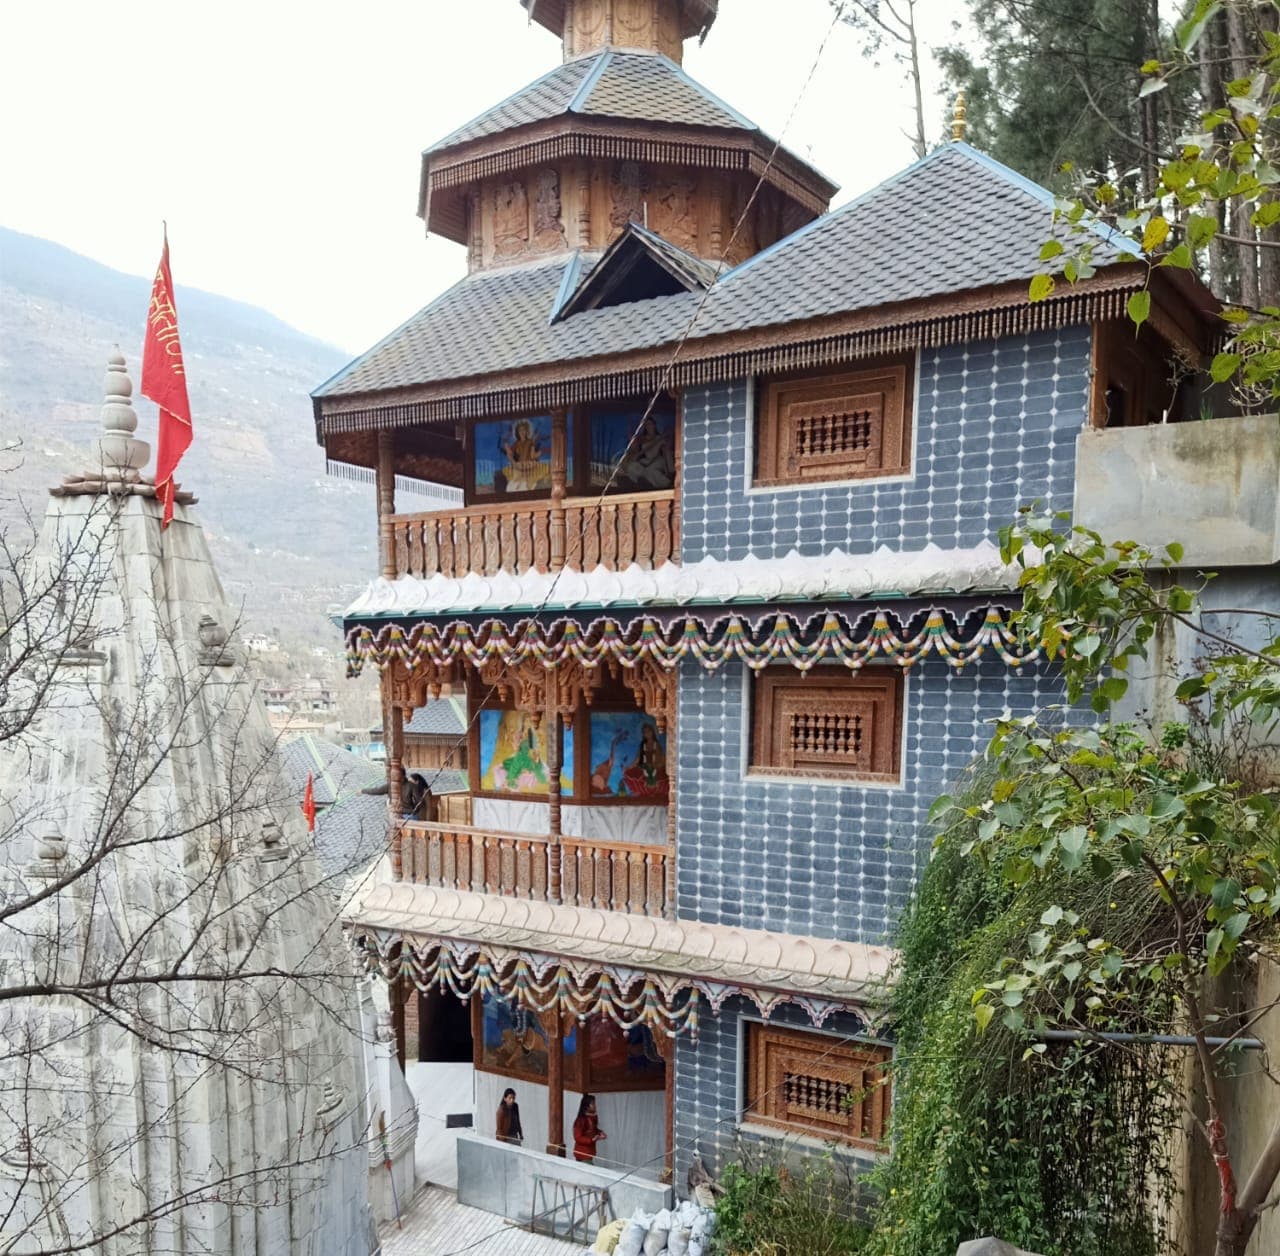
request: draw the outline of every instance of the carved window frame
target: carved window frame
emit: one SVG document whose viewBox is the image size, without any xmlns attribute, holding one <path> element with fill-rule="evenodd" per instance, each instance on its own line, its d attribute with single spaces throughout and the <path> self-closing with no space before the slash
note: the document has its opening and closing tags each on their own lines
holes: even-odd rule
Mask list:
<svg viewBox="0 0 1280 1256">
<path fill-rule="evenodd" d="M 769 667 L 752 677 L 750 684 L 751 731 L 747 771 L 749 776 L 826 780 L 878 786 L 899 786 L 903 778 L 906 678 L 896 665 L 876 664 L 854 673 L 823 666 L 801 674 L 788 664 Z M 869 740 L 866 752 L 849 753 L 854 737 Z"/>
<path fill-rule="evenodd" d="M 909 353 L 862 364 L 857 369 L 812 371 L 764 379 L 756 386 L 752 488 L 784 488 L 907 477 L 912 472 L 915 375 L 915 356 Z"/>
<path fill-rule="evenodd" d="M 744 1021 L 745 1079 L 743 1122 L 874 1152 L 886 1151 L 892 1107 L 891 1048 L 883 1044 L 835 1039 L 825 1034 L 757 1021 Z"/>
</svg>

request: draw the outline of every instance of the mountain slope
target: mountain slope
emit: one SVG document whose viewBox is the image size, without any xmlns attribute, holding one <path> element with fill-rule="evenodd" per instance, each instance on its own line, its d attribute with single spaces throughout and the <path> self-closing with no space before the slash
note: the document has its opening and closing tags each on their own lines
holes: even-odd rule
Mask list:
<svg viewBox="0 0 1280 1256">
<path fill-rule="evenodd" d="M 342 602 L 374 572 L 373 494 L 371 488 L 325 477 L 323 451 L 316 445 L 308 393 L 348 360 L 344 352 L 300 333 L 261 309 L 179 285 L 176 292 L 196 437 L 178 478 L 201 499 L 197 507 L 232 601 L 242 601 L 252 626 L 334 646 L 334 632 L 322 616 L 327 607 Z M 106 356 L 114 343 L 121 345 L 137 390 L 150 279 L 123 274 L 50 242 L 0 228 L 0 449 L 16 437 L 24 442 L 21 459 L 5 458 L 0 486 L 0 521 L 11 522 L 25 505 L 43 514 L 45 490 L 67 472 L 81 469 L 96 428 Z M 155 445 L 154 406 L 139 402 L 141 436 Z"/>
</svg>

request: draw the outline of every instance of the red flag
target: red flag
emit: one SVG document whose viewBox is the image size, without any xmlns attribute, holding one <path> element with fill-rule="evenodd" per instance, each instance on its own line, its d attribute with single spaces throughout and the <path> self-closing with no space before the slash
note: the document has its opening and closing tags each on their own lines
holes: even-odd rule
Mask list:
<svg viewBox="0 0 1280 1256">
<path fill-rule="evenodd" d="M 163 505 L 162 530 L 172 520 L 174 499 L 174 475 L 179 461 L 191 443 L 192 425 L 173 291 L 166 231 L 161 260 L 153 283 L 142 362 L 141 393 L 159 405 L 159 426 L 155 483 L 157 494 Z"/>
<path fill-rule="evenodd" d="M 315 833 L 316 808 L 314 794 L 313 774 L 309 773 L 301 806 L 303 814 L 306 819 L 309 833 Z"/>
</svg>

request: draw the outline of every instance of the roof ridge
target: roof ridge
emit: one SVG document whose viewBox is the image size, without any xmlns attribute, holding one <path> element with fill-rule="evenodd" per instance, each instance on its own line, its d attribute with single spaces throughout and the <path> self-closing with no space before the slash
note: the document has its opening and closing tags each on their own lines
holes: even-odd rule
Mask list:
<svg viewBox="0 0 1280 1256">
<path fill-rule="evenodd" d="M 425 156 L 447 145 L 452 137 L 474 125 L 491 114 L 511 103 L 524 94 L 564 72 L 568 68 L 577 66 L 580 61 L 567 61 L 556 65 L 542 75 L 518 88 L 496 103 L 485 108 L 475 115 L 454 127 L 439 139 L 425 148 L 422 155 Z"/>
<path fill-rule="evenodd" d="M 612 49 L 606 47 L 599 56 L 596 63 L 586 75 L 568 104 L 566 112 L 579 112 L 582 106 L 590 96 L 603 72 L 613 56 Z"/>
</svg>

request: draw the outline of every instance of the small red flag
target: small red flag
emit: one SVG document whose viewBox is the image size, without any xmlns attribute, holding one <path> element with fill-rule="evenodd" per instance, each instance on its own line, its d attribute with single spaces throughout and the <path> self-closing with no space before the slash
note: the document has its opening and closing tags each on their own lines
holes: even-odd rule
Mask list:
<svg viewBox="0 0 1280 1256">
<path fill-rule="evenodd" d="M 155 482 L 157 495 L 163 506 L 162 530 L 172 520 L 174 501 L 174 475 L 179 461 L 191 443 L 192 425 L 169 261 L 169 250 L 166 231 L 161 260 L 153 283 L 142 362 L 141 393 L 159 405 L 159 425 Z"/>
<path fill-rule="evenodd" d="M 316 809 L 314 794 L 313 774 L 309 773 L 304 793 L 304 797 L 301 805 L 302 811 L 307 823 L 309 833 L 315 833 Z"/>
</svg>

